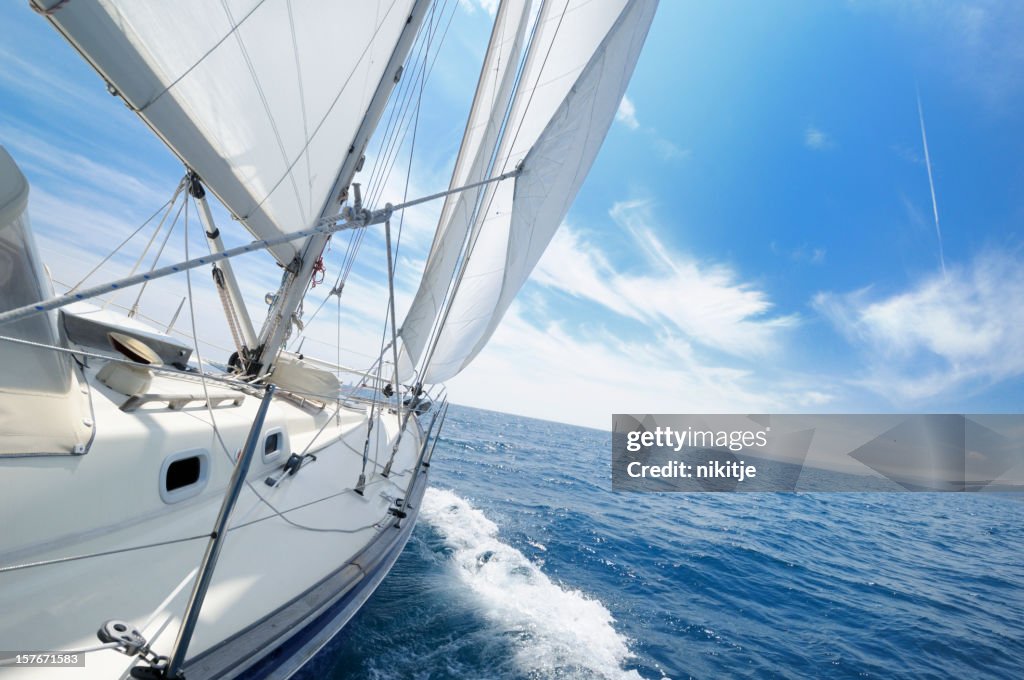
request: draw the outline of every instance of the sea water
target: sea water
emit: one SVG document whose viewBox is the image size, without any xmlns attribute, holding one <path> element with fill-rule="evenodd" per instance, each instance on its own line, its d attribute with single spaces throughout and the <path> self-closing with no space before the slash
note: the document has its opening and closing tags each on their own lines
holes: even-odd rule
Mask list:
<svg viewBox="0 0 1024 680">
<path fill-rule="evenodd" d="M 1024 505 L 1019 496 L 992 494 L 876 493 L 826 494 L 644 494 L 611 492 L 609 432 L 453 406 L 431 466 L 431 481 L 413 537 L 391 573 L 353 621 L 301 673 L 303 680 L 318 678 L 670 678 L 772 677 L 815 678 L 1024 677 Z"/>
</svg>

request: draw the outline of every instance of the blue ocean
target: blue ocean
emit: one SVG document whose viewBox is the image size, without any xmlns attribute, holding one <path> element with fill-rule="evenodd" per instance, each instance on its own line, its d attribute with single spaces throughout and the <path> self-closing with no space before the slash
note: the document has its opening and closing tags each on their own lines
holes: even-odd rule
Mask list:
<svg viewBox="0 0 1024 680">
<path fill-rule="evenodd" d="M 774 677 L 813 678 L 1024 678 L 1024 504 L 1017 495 L 953 493 L 687 494 L 612 493 L 610 477 L 610 433 L 453 405 L 431 465 L 431 482 L 414 535 L 392 572 L 352 623 L 302 671 L 302 678 L 434 679 L 447 678 L 669 678 Z"/>
</svg>

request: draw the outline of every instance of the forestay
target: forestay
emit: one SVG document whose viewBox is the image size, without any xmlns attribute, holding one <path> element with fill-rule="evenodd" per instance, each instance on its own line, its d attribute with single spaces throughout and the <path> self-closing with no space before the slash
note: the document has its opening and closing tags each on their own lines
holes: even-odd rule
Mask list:
<svg viewBox="0 0 1024 680">
<path fill-rule="evenodd" d="M 129 0 L 32 0 L 108 82 L 224 204 L 260 240 L 308 228 L 333 198 L 331 190 L 412 9 L 413 0 L 339 2 L 332 0 L 176 0 L 172 2 L 141 2 Z M 296 245 L 287 242 L 271 249 L 278 261 L 288 264 L 296 253 Z"/>
<path fill-rule="evenodd" d="M 539 16 L 491 175 L 512 170 L 522 162 L 522 172 L 515 182 L 490 185 L 484 193 L 469 235 L 462 264 L 447 277 L 457 280 L 446 308 L 441 310 L 435 323 L 435 347 L 428 351 L 423 383 L 446 381 L 464 368 L 483 348 L 559 226 L 587 174 L 609 128 L 632 73 L 655 12 L 658 0 L 601 0 L 546 1 Z M 460 234 L 450 228 L 441 234 L 434 250 L 449 249 Z M 420 310 L 414 305 L 401 335 L 409 338 Z M 406 341 L 412 363 L 420 361 L 416 343 Z"/>
</svg>

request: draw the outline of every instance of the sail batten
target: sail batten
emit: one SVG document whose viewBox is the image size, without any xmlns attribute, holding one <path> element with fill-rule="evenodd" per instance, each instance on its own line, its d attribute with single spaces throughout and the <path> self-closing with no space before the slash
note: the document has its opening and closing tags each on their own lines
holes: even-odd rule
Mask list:
<svg viewBox="0 0 1024 680">
<path fill-rule="evenodd" d="M 75 0 L 47 16 L 113 88 L 249 230 L 257 238 L 270 238 L 308 227 L 329 202 L 337 173 L 354 143 L 360 123 L 410 15 L 413 0 L 383 0 L 379 2 L 340 3 L 324 0 L 295 3 L 290 0 L 228 0 L 217 4 L 202 0 L 183 0 L 172 3 L 132 2 L 128 0 Z M 272 250 L 278 262 L 289 263 L 298 250 L 289 243 Z M 34 0 L 45 13 L 60 0 Z"/>
<path fill-rule="evenodd" d="M 428 365 L 421 378 L 424 383 L 444 382 L 460 372 L 484 347 L 561 223 L 593 162 L 617 110 L 656 10 L 657 0 L 547 0 L 541 9 L 492 172 L 505 172 L 522 164 L 523 170 L 515 182 L 488 186 L 467 237 L 468 243 L 445 308 L 436 316 L 434 344 L 427 350 Z M 407 318 L 411 319 L 424 312 L 416 299 Z M 416 345 L 408 342 L 410 358 L 418 358 Z"/>
</svg>

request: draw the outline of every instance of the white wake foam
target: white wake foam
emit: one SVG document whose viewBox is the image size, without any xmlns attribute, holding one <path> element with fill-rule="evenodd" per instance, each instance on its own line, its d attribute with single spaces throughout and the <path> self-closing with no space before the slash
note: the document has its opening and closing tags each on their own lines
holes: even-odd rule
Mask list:
<svg viewBox="0 0 1024 680">
<path fill-rule="evenodd" d="M 499 540 L 497 526 L 470 503 L 449 490 L 429 488 L 424 496 L 421 516 L 443 535 L 453 552 L 452 563 L 458 575 L 478 597 L 486 616 L 508 633 L 518 638 L 519 651 L 516 660 L 527 673 L 543 676 L 623 678 L 640 679 L 638 672 L 622 670 L 621 664 L 631 656 L 626 638 L 615 631 L 611 614 L 602 603 L 576 590 L 560 587 L 519 551 Z"/>
</svg>

